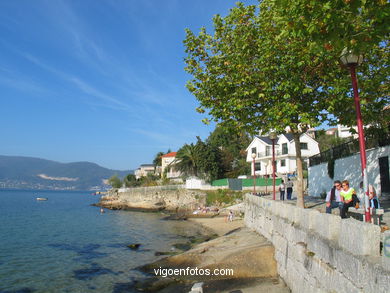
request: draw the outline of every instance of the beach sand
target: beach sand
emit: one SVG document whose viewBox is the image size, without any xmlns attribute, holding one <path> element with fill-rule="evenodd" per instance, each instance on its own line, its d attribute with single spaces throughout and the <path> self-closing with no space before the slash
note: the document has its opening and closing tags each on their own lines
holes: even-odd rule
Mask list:
<svg viewBox="0 0 390 293">
<path fill-rule="evenodd" d="M 238 228 L 244 227 L 245 225 L 243 219 L 239 218 L 235 218 L 232 222 L 227 222 L 225 216 L 218 216 L 220 217 L 206 218 L 189 218 L 188 220 L 202 225 L 207 228 L 213 231 L 213 233 L 218 234 L 216 235 L 221 236 Z"/>
</svg>

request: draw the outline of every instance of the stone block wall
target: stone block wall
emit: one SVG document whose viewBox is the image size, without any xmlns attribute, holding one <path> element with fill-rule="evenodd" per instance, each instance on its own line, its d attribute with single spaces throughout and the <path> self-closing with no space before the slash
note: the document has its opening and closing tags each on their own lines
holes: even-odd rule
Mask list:
<svg viewBox="0 0 390 293">
<path fill-rule="evenodd" d="M 247 194 L 245 200 L 245 225 L 263 235 L 272 242 L 275 248 L 275 258 L 277 262 L 279 274 L 293 292 L 376 292 L 389 292 L 390 284 L 390 231 L 382 235 L 379 226 L 357 221 L 353 219 L 342 220 L 339 216 L 321 213 L 315 210 L 299 208 L 279 201 L 275 201 Z M 381 238 L 384 239 L 382 252 L 381 249 Z"/>
</svg>

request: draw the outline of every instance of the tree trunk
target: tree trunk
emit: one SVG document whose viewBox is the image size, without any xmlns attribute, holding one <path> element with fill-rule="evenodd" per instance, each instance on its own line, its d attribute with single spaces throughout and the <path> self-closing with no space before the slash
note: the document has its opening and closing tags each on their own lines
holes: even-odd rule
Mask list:
<svg viewBox="0 0 390 293">
<path fill-rule="evenodd" d="M 299 132 L 293 132 L 294 142 L 295 142 L 296 154 L 297 175 L 296 189 L 297 191 L 297 206 L 303 208 L 304 208 L 303 184 L 303 165 L 301 153 L 300 137 L 301 133 Z"/>
</svg>

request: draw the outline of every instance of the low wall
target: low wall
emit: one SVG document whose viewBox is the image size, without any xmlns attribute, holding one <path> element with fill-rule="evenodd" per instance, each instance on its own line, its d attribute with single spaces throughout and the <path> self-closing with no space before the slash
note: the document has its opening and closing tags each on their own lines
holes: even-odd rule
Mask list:
<svg viewBox="0 0 390 293">
<path fill-rule="evenodd" d="M 204 192 L 195 190 L 187 190 L 180 186 L 160 186 L 156 187 L 132 188 L 109 191 L 107 196 L 102 196 L 99 205 L 109 208 L 116 209 L 124 209 L 147 210 L 153 211 L 164 210 L 174 211 L 183 210 L 191 210 L 195 209 L 199 206 L 205 205 L 206 199 L 206 195 Z"/>
<path fill-rule="evenodd" d="M 269 200 L 248 194 L 245 197 L 245 224 L 264 236 L 273 243 L 275 250 L 275 256 L 278 266 L 278 272 L 293 292 L 381 292 L 388 292 L 390 282 L 390 230 L 382 236 L 379 226 L 357 221 L 353 219 L 342 220 L 339 216 L 321 213 L 315 210 L 299 208 L 282 202 Z M 384 236 L 385 248 L 389 253 L 384 253 L 381 257 L 381 240 Z"/>
</svg>

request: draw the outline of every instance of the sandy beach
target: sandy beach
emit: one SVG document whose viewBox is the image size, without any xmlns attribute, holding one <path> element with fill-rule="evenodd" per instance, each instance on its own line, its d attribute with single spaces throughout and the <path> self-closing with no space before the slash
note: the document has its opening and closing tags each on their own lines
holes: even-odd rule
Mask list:
<svg viewBox="0 0 390 293">
<path fill-rule="evenodd" d="M 244 222 L 242 218 L 237 218 L 235 219 L 231 222 L 226 221 L 226 217 L 224 216 L 217 216 L 219 217 L 207 218 L 189 218 L 188 220 L 202 225 L 207 228 L 213 231 L 213 233 L 217 234 L 219 236 L 225 235 L 227 233 L 238 228 L 245 227 Z"/>
</svg>

